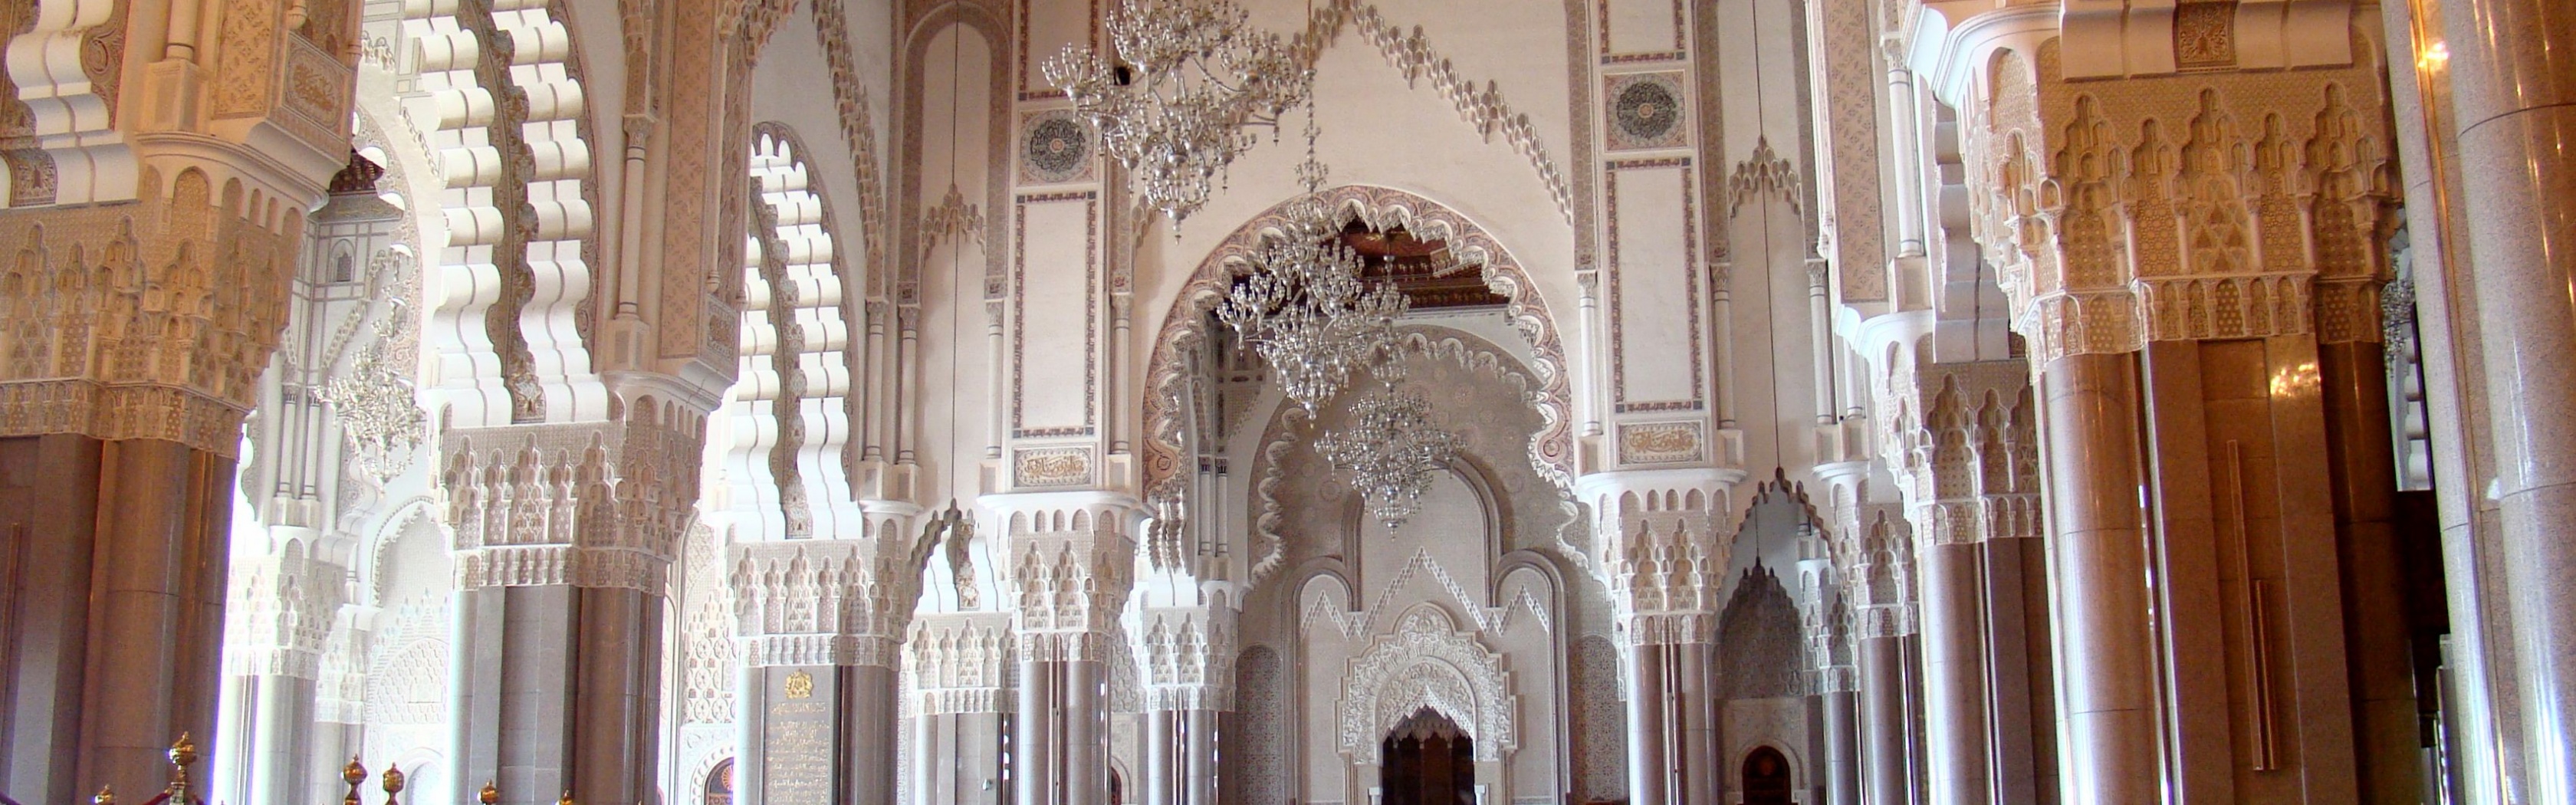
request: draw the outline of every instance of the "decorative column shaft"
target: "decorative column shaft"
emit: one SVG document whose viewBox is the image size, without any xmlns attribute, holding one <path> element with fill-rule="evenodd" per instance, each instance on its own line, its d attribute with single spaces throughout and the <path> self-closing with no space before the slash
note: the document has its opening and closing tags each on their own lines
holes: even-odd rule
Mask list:
<svg viewBox="0 0 2576 805">
<path fill-rule="evenodd" d="M 848 538 L 776 540 L 739 544 L 732 549 L 732 579 L 746 679 L 738 698 L 737 792 L 748 802 L 836 802 L 857 805 L 892 805 L 895 801 L 900 699 L 901 647 L 920 593 L 923 568 L 943 534 L 937 518 L 917 534 L 912 527 L 914 507 L 878 505 L 862 518 L 865 532 Z"/>
<path fill-rule="evenodd" d="M 647 392 L 624 398 L 611 422 L 515 425 L 449 430 L 444 440 L 444 474 L 457 575 L 453 673 L 454 758 L 461 779 L 494 779 L 512 803 L 538 803 L 564 791 L 599 801 L 633 801 L 653 789 L 664 590 L 668 568 L 695 512 L 705 415 L 702 408 Z"/>
<path fill-rule="evenodd" d="M 1109 762 L 1105 662 L 1111 660 L 1113 641 L 1132 581 L 1135 545 L 1126 521 L 1136 507 L 1133 499 L 1113 493 L 1086 491 L 1009 493 L 982 496 L 977 502 L 1003 524 L 1002 545 L 1011 565 L 1010 591 L 1014 594 L 1020 680 L 1013 755 L 1017 805 L 1107 805 Z"/>
<path fill-rule="evenodd" d="M 2576 45 L 2576 18 L 2565 4 L 2541 0 L 2463 0 L 2441 4 L 2439 26 L 2446 38 L 2463 231 L 2450 231 L 2475 259 L 2476 329 L 2483 342 L 2487 419 L 2491 444 L 2496 475 L 2487 493 L 2500 509 L 2506 593 L 2516 651 L 2508 671 L 2521 711 L 2521 724 L 2498 724 L 2525 763 L 2530 802 L 2560 802 L 2576 797 L 2576 595 L 2568 580 L 2576 565 L 2569 513 L 2576 505 L 2576 413 L 2557 403 L 2576 382 L 2576 302 L 2566 290 L 2576 271 L 2576 210 L 2562 202 L 2576 186 L 2576 67 L 2568 60 Z"/>
<path fill-rule="evenodd" d="M 1629 470 L 1589 474 L 1578 481 L 1577 495 L 1591 502 L 1597 518 L 1595 551 L 1611 591 L 1618 628 L 1627 646 L 1630 798 L 1641 805 L 1713 802 L 1727 774 L 1717 755 L 1716 691 L 1711 661 L 1719 602 L 1715 599 L 1732 541 L 1728 528 L 1733 512 L 1727 485 L 1742 478 L 1740 471 L 1703 470 Z"/>
</svg>

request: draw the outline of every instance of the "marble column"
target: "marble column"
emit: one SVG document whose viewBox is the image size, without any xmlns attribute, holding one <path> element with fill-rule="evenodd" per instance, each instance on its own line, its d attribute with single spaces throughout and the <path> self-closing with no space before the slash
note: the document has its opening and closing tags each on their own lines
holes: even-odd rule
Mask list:
<svg viewBox="0 0 2576 805">
<path fill-rule="evenodd" d="M 2436 479 L 2484 478 L 2493 473 L 2485 406 L 2471 403 L 2485 394 L 2474 277 L 2458 195 L 2457 140 L 2450 125 L 2448 59 L 2419 58 L 2418 53 L 2447 52 L 2438 3 L 2428 3 L 2420 18 L 2413 2 L 2380 3 L 2388 37 L 2391 110 L 2400 169 L 2414 291 L 2417 345 L 2423 379 L 2430 476 Z M 2519 781 L 2518 743 L 2503 740 L 2518 720 L 2503 685 L 2513 661 L 2497 514 L 2481 483 L 2435 483 L 2448 621 L 2440 698 L 2453 798 L 2469 805 L 2496 805 L 2516 799 L 2505 790 Z"/>
<path fill-rule="evenodd" d="M 553 584 L 479 587 L 456 592 L 456 659 L 451 686 L 458 780 L 493 780 L 512 803 L 542 803 L 563 792 L 607 802 L 635 801 L 652 789 L 656 744 L 650 733 L 657 717 L 662 610 L 660 597 L 639 590 Z"/>
<path fill-rule="evenodd" d="M 1024 659 L 1020 663 L 1018 715 L 1013 726 L 1016 803 L 1031 805 L 1108 805 L 1109 739 L 1104 667 L 1102 660 Z"/>
<path fill-rule="evenodd" d="M 2139 491 L 2145 481 L 2140 442 L 2140 400 L 2133 357 L 2128 354 L 2078 354 L 2050 361 L 2038 375 L 2045 415 L 2042 425 L 2052 557 L 2060 587 L 2054 594 L 2062 687 L 2061 743 L 2070 752 L 2063 760 L 2063 801 L 2071 805 L 2155 802 L 2161 797 L 2154 665 L 2149 654 L 2146 531 Z"/>
<path fill-rule="evenodd" d="M 1983 545 L 1985 587 L 1983 591 L 1988 628 L 1985 661 L 1991 688 L 1988 693 L 1994 800 L 2000 802 L 2038 802 L 2043 793 L 2056 791 L 2053 682 L 2050 677 L 2051 651 L 2049 643 L 2046 553 L 2037 532 L 2017 537 L 1990 537 Z"/>
<path fill-rule="evenodd" d="M 1219 712 L 1200 708 L 1153 708 L 1143 714 L 1141 779 L 1128 782 L 1129 798 L 1150 805 L 1215 805 L 1222 760 L 1217 756 Z"/>
<path fill-rule="evenodd" d="M 1825 757 L 1825 777 L 1823 786 L 1826 805 L 1859 805 L 1862 801 L 1859 781 L 1858 742 L 1858 696 L 1852 689 L 1828 690 L 1822 697 Z"/>
<path fill-rule="evenodd" d="M 1221 744 L 1219 731 L 1222 720 L 1218 712 L 1204 709 L 1185 710 L 1183 722 L 1185 734 L 1183 744 L 1188 761 L 1184 770 L 1187 782 L 1186 793 L 1190 796 L 1185 805 L 1219 805 L 1216 798 L 1222 773 L 1217 751 Z"/>
<path fill-rule="evenodd" d="M 1055 663 L 1024 657 L 1019 664 L 1017 706 L 1012 724 L 1014 738 L 1010 773 L 1014 783 L 1015 805 L 1058 805 L 1060 784 L 1056 768 L 1061 751 L 1057 723 L 1060 717 L 1055 678 L 1059 669 Z"/>
<path fill-rule="evenodd" d="M 834 668 L 844 693 L 834 734 L 836 762 L 846 770 L 839 783 L 841 801 L 855 805 L 895 805 L 898 776 L 897 730 L 901 724 L 898 674 L 894 668 L 874 665 L 853 665 Z"/>
<path fill-rule="evenodd" d="M 1905 637 L 1894 635 L 1875 635 L 1858 638 L 1856 652 L 1859 680 L 1861 786 L 1865 802 L 1871 805 L 1901 805 L 1914 802 L 1915 780 L 1911 755 L 1913 718 L 1905 667 Z"/>
<path fill-rule="evenodd" d="M 1933 805 L 1972 805 L 1994 802 L 1990 771 L 1988 694 L 1985 637 L 1990 628 L 1984 610 L 1983 545 L 1976 542 L 1963 541 L 1921 546 L 1916 559 L 1921 579 L 1919 608 L 1924 687 L 1924 742 L 1928 783 L 1924 800 Z"/>
<path fill-rule="evenodd" d="M 1177 718 L 1180 714 L 1169 711 L 1154 711 L 1144 715 L 1144 755 L 1145 771 L 1140 782 L 1144 805 L 1174 805 L 1178 800 L 1176 791 L 1185 785 L 1181 775 L 1185 773 L 1185 747 L 1179 746 Z"/>
<path fill-rule="evenodd" d="M 258 697 L 252 732 L 257 750 L 253 758 L 248 803 L 284 805 L 305 803 L 303 786 L 313 773 L 306 762 L 312 755 L 314 682 L 310 679 L 278 674 L 257 677 Z"/>
<path fill-rule="evenodd" d="M 1678 787 L 1678 768 L 1672 757 L 1680 752 L 1672 743 L 1676 733 L 1667 723 L 1671 699 L 1666 687 L 1664 659 L 1670 647 L 1658 645 L 1631 645 L 1627 654 L 1631 667 L 1626 698 L 1628 711 L 1629 787 L 1630 801 L 1639 805 L 1666 805 L 1674 800 L 1668 792 Z"/>
<path fill-rule="evenodd" d="M 2320 344 L 2319 359 L 2328 431 L 2329 464 L 2335 508 L 2359 786 L 2366 803 L 2391 805 L 2415 802 L 2420 794 L 2419 725 L 2403 546 L 2395 522 L 2396 487 L 2386 367 L 2379 341 Z"/>
<path fill-rule="evenodd" d="M 28 803 L 84 800 L 104 783 L 123 791 L 155 791 L 168 781 L 167 748 L 183 732 L 209 740 L 215 733 L 233 460 L 175 442 L 151 439 L 101 440 L 71 433 L 0 439 L 0 588 L 0 628 L 9 647 L 0 662 L 8 696 L 0 715 L 0 791 Z"/>
<path fill-rule="evenodd" d="M 2576 300 L 2576 206 L 2562 202 L 2576 194 L 2576 10 L 2560 0 L 2456 0 L 2442 5 L 2463 212 L 2465 242 L 2477 265 L 2475 297 L 2482 341 L 2491 443 L 2497 472 L 2487 492 L 2500 509 L 2507 586 L 2516 650 L 2509 674 L 2517 687 L 2522 723 L 2499 726 L 2518 735 L 2532 802 L 2576 801 L 2576 657 L 2576 525 L 2576 409 L 2564 402 L 2576 379 Z"/>
</svg>

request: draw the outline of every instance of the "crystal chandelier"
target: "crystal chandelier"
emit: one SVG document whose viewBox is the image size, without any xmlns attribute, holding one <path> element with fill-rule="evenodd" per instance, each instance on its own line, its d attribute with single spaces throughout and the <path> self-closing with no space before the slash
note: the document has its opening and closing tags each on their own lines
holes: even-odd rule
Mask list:
<svg viewBox="0 0 2576 805">
<path fill-rule="evenodd" d="M 1284 393 L 1313 416 L 1322 403 L 1346 387 L 1354 375 L 1387 361 L 1394 347 L 1394 322 L 1409 309 L 1409 299 L 1391 283 L 1362 281 L 1360 256 L 1328 232 L 1320 213 L 1312 218 L 1299 216 L 1286 235 L 1265 244 L 1251 256 L 1252 270 L 1217 307 L 1216 315 L 1267 362 Z"/>
<path fill-rule="evenodd" d="M 1123 0 L 1104 23 L 1119 61 L 1116 65 L 1083 47 L 1070 46 L 1042 66 L 1047 79 L 1074 101 L 1075 110 L 1095 122 L 1103 148 L 1134 176 L 1144 205 L 1169 215 L 1174 227 L 1203 206 L 1228 166 L 1258 139 L 1244 130 L 1262 126 L 1277 131 L 1280 115 L 1309 101 L 1314 73 L 1279 35 L 1248 30 L 1248 13 L 1229 0 Z"/>
<path fill-rule="evenodd" d="M 1362 494 L 1370 512 L 1392 532 L 1419 509 L 1420 499 L 1439 470 L 1457 454 L 1457 437 L 1431 420 L 1427 399 L 1386 384 L 1354 401 L 1346 428 L 1326 432 L 1317 443 L 1317 451 L 1338 471 L 1348 475 L 1352 487 Z"/>
</svg>

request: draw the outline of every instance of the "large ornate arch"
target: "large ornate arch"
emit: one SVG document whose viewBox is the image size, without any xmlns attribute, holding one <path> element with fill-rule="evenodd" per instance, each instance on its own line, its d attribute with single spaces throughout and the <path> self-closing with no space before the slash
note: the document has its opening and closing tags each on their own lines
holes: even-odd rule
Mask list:
<svg viewBox="0 0 2576 805">
<path fill-rule="evenodd" d="M 836 234 L 839 230 L 827 198 L 813 189 L 814 170 L 796 133 L 782 122 L 763 122 L 753 126 L 747 165 L 754 197 L 743 256 L 738 378 L 723 411 L 733 428 L 720 475 L 733 485 L 730 525 L 751 528 L 747 540 L 858 534 L 866 528 L 853 502 L 842 449 L 854 433 L 851 404 L 853 320 L 844 296 L 846 272 Z"/>
<path fill-rule="evenodd" d="M 1382 186 L 1349 185 L 1322 191 L 1323 198 L 1340 224 L 1359 220 L 1374 229 L 1403 228 L 1425 240 L 1445 240 L 1461 266 L 1478 268 L 1487 286 L 1507 299 L 1506 317 L 1531 348 L 1530 374 L 1534 375 L 1529 401 L 1542 417 L 1542 426 L 1529 440 L 1529 458 L 1538 475 L 1570 493 L 1573 476 L 1570 394 L 1564 347 L 1539 289 L 1516 258 L 1489 232 L 1459 212 L 1412 192 Z M 1206 256 L 1177 295 L 1159 333 L 1146 370 L 1144 401 L 1145 496 L 1158 509 L 1170 507 L 1184 491 L 1183 393 L 1194 363 L 1186 358 L 1207 341 L 1207 319 L 1235 277 L 1248 271 L 1247 257 L 1266 239 L 1279 238 L 1290 213 L 1290 203 L 1284 202 L 1261 213 L 1232 232 Z M 1160 529 L 1149 538 L 1159 541 L 1171 538 Z M 1158 549 L 1152 552 L 1159 562 L 1172 553 Z"/>
<path fill-rule="evenodd" d="M 1436 605 L 1422 604 L 1406 612 L 1395 633 L 1380 638 L 1351 665 L 1337 709 L 1340 750 L 1349 758 L 1364 758 L 1377 749 L 1380 738 L 1414 712 L 1428 706 L 1452 717 L 1474 742 L 1475 759 L 1493 763 L 1518 746 L 1514 715 L 1517 705 L 1499 656 L 1476 642 L 1474 636 L 1458 632 L 1450 616 Z"/>
<path fill-rule="evenodd" d="M 485 1 L 423 7 L 429 14 L 405 20 L 405 32 L 418 49 L 418 70 L 430 90 L 422 134 L 444 187 L 433 205 L 442 212 L 446 241 L 436 254 L 433 339 L 442 364 L 441 403 L 451 427 L 481 427 L 527 422 L 606 419 L 609 403 L 605 387 L 593 381 L 589 347 L 593 268 L 599 261 L 594 227 L 597 189 L 580 56 L 560 3 L 498 11 Z"/>
</svg>

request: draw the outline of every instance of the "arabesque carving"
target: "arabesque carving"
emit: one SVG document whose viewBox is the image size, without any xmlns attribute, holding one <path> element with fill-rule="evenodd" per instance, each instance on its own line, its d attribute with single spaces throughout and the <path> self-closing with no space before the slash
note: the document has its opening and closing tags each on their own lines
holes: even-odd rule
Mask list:
<svg viewBox="0 0 2576 805">
<path fill-rule="evenodd" d="M 1406 613 L 1393 634 L 1379 636 L 1359 658 L 1352 661 L 1343 677 L 1343 694 L 1337 706 L 1340 750 L 1353 759 L 1373 757 L 1381 738 L 1417 710 L 1428 707 L 1450 716 L 1472 740 L 1478 762 L 1496 762 L 1518 747 L 1515 719 L 1519 698 L 1511 694 L 1510 674 L 1502 670 L 1502 657 L 1480 645 L 1473 636 L 1459 632 L 1436 607 L 1423 606 Z"/>
<path fill-rule="evenodd" d="M 241 422 L 256 401 L 258 375 L 265 369 L 286 319 L 287 293 L 304 224 L 302 216 L 268 214 L 267 201 L 232 181 L 216 188 L 206 173 L 191 168 L 178 174 L 147 202 L 86 207 L 45 214 L 0 216 L 0 241 L 16 247 L 0 261 L 0 436 L 76 433 L 102 439 L 162 439 L 230 458 L 238 452 Z M 161 178 L 147 175 L 146 182 L 162 188 Z"/>
</svg>

